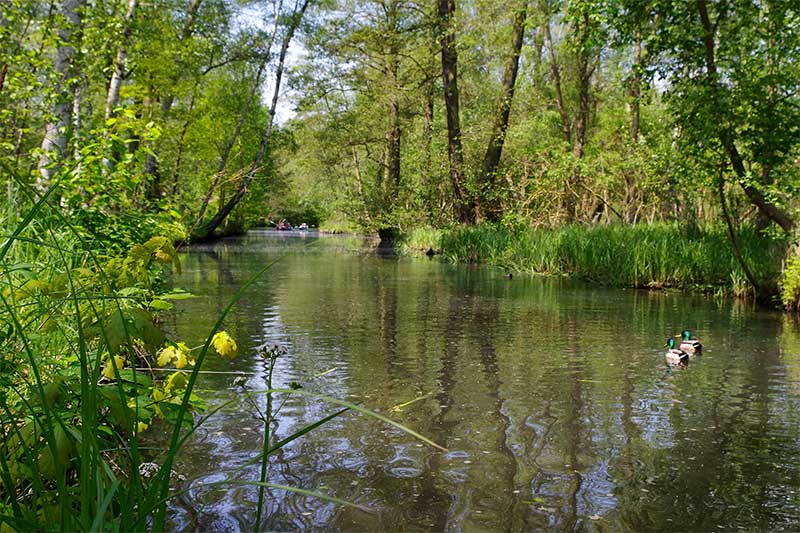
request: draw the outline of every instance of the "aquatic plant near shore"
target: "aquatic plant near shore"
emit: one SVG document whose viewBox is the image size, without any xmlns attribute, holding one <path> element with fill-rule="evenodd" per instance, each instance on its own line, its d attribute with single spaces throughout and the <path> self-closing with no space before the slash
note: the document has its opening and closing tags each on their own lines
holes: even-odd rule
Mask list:
<svg viewBox="0 0 800 533">
<path fill-rule="evenodd" d="M 691 228 L 675 223 L 587 226 L 573 225 L 556 228 L 509 227 L 487 224 L 455 228 L 437 233 L 428 229 L 412 231 L 409 240 L 415 248 L 434 247 L 449 261 L 481 263 L 499 266 L 513 271 L 574 276 L 611 286 L 646 288 L 676 288 L 709 291 L 721 290 L 741 296 L 752 293 L 732 252 L 723 227 Z M 763 236 L 751 229 L 744 229 L 739 237 L 743 255 L 760 280 L 776 280 L 780 276 L 782 255 L 787 243 Z"/>
</svg>

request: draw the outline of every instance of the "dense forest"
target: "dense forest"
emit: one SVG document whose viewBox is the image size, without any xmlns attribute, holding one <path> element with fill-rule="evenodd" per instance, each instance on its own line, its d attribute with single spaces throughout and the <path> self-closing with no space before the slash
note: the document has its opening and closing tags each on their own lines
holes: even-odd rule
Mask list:
<svg viewBox="0 0 800 533">
<path fill-rule="evenodd" d="M 426 250 L 454 261 L 494 263 L 512 270 L 576 275 L 609 285 L 656 288 L 675 287 L 752 297 L 793 310 L 800 308 L 800 253 L 797 246 L 800 194 L 800 8 L 791 0 L 437 0 L 0 0 L 0 185 L 3 189 L 0 300 L 2 442 L 0 512 L 15 529 L 97 529 L 109 519 L 121 529 L 163 525 L 172 459 L 163 465 L 150 493 L 139 477 L 121 486 L 110 473 L 141 462 L 132 437 L 159 416 L 174 423 L 173 449 L 178 450 L 185 412 L 200 402 L 192 393 L 196 372 L 163 380 L 137 377 L 139 366 L 198 367 L 211 345 L 225 358 L 237 354 L 235 341 L 220 329 L 226 308 L 201 350 L 167 338 L 156 317 L 186 295 L 166 289 L 170 268 L 180 268 L 175 245 L 214 239 L 284 219 L 330 230 L 379 235 L 384 244 Z M 123 369 L 137 390 L 122 389 Z M 129 452 L 123 459 L 109 453 L 119 445 Z M 62 460 L 81 457 L 80 470 Z"/>
<path fill-rule="evenodd" d="M 796 225 L 800 123 L 798 100 L 798 12 L 792 2 L 682 2 L 510 0 L 505 2 L 312 1 L 134 0 L 112 2 L 3 0 L 0 27 L 3 42 L 0 72 L 1 150 L 7 199 L 4 217 L 13 224 L 32 196 L 53 187 L 50 199 L 72 223 L 120 247 L 157 233 L 178 240 L 234 233 L 281 218 L 329 228 L 381 234 L 387 240 L 418 228 L 451 228 L 488 222 L 508 228 L 678 221 L 683 227 L 726 226 L 731 246 L 751 285 L 760 283 L 737 244 L 737 233 L 761 233 L 790 242 Z"/>
</svg>

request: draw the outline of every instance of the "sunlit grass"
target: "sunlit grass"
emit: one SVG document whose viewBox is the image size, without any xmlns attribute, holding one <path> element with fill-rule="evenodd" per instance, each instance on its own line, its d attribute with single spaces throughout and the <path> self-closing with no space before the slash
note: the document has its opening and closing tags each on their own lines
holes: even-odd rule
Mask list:
<svg viewBox="0 0 800 533">
<path fill-rule="evenodd" d="M 513 228 L 484 224 L 471 227 L 460 227 L 438 234 L 426 230 L 411 234 L 414 241 L 441 251 L 446 259 L 453 262 L 470 262 L 496 265 L 512 271 L 574 276 L 611 286 L 630 287 L 699 289 L 712 291 L 721 288 L 741 296 L 749 291 L 744 273 L 733 255 L 726 233 L 722 227 L 687 228 L 675 223 L 660 223 L 648 225 L 610 225 L 589 227 L 574 225 L 554 229 L 542 228 Z M 775 280 L 779 276 L 785 243 L 764 237 L 749 229 L 744 229 L 738 237 L 746 261 L 759 280 Z"/>
<path fill-rule="evenodd" d="M 402 238 L 401 245 L 402 249 L 407 252 L 418 251 L 426 252 L 427 250 L 432 249 L 435 251 L 439 249 L 441 245 L 441 240 L 446 231 L 428 226 L 422 226 L 413 228 Z"/>
</svg>

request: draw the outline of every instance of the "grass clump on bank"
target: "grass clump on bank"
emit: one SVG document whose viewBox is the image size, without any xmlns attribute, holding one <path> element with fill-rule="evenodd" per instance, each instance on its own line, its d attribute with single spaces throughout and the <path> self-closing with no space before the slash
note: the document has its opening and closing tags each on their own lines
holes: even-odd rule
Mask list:
<svg viewBox="0 0 800 533">
<path fill-rule="evenodd" d="M 413 231 L 407 241 L 409 247 L 419 249 L 431 247 L 438 251 L 449 261 L 496 265 L 513 271 L 558 275 L 570 275 L 611 286 L 645 288 L 674 288 L 731 292 L 740 296 L 749 292 L 746 277 L 733 253 L 724 228 L 720 227 L 701 228 L 684 226 L 676 223 L 657 223 L 645 225 L 566 226 L 556 229 L 524 227 L 510 228 L 498 225 L 484 224 L 468 227 L 459 227 L 439 233 L 429 230 Z M 750 229 L 743 229 L 738 237 L 743 257 L 758 280 L 774 283 L 781 275 L 781 259 L 786 242 L 765 237 Z"/>
<path fill-rule="evenodd" d="M 781 301 L 784 307 L 790 311 L 800 312 L 800 246 L 794 246 L 786 261 L 785 267 L 780 285 L 781 289 Z"/>
</svg>

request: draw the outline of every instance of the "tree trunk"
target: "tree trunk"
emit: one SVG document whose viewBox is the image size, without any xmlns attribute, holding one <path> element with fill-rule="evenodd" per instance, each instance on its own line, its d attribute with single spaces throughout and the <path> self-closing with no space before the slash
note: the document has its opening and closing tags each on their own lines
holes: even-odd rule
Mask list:
<svg viewBox="0 0 800 533">
<path fill-rule="evenodd" d="M 269 60 L 267 56 L 261 64 L 258 71 L 254 84 L 243 107 L 238 121 L 233 134 L 224 148 L 220 160 L 217 171 L 202 203 L 193 227 L 197 227 L 201 223 L 210 202 L 212 196 L 224 174 L 228 159 L 237 139 L 240 134 L 250 107 L 260 85 L 261 78 Z"/>
<path fill-rule="evenodd" d="M 641 32 L 637 27 L 635 35 L 630 94 L 631 100 L 631 121 L 630 134 L 633 147 L 635 151 L 638 145 L 640 121 L 640 104 L 642 79 L 641 78 L 642 50 Z M 634 205 L 636 194 L 636 182 L 633 169 L 625 173 L 625 218 L 627 222 L 631 222 L 635 211 Z"/>
<path fill-rule="evenodd" d="M 580 164 L 583 157 L 590 110 L 590 98 L 591 80 L 594 68 L 590 65 L 591 61 L 590 52 L 587 45 L 582 45 L 577 53 L 578 75 L 578 109 L 575 124 L 572 152 L 574 168 L 568 184 L 564 203 L 568 222 L 574 222 L 578 219 L 580 208 L 578 190 L 581 185 L 582 176 L 581 175 Z M 585 11 L 582 16 L 583 22 L 583 27 L 580 31 L 585 33 L 589 31 L 589 17 Z M 585 35 L 580 38 L 585 41 Z"/>
<path fill-rule="evenodd" d="M 261 63 L 249 95 L 243 107 L 233 133 L 224 148 L 220 160 L 217 171 L 218 176 L 224 173 L 231 152 L 240 134 L 252 103 L 261 85 L 261 78 L 269 62 L 269 55 L 267 55 Z"/>
<path fill-rule="evenodd" d="M 139 0 L 129 0 L 126 14 L 123 21 L 124 27 L 122 38 L 116 57 L 107 95 L 105 112 L 104 117 L 106 121 L 113 116 L 115 108 L 119 105 L 121 87 L 128 55 L 128 48 L 133 30 L 132 25 Z"/>
<path fill-rule="evenodd" d="M 259 169 L 271 136 L 285 63 L 286 55 L 292 38 L 304 15 L 311 0 L 302 0 L 299 10 L 296 9 L 292 16 L 285 36 L 282 43 L 276 72 L 275 85 L 267 123 L 256 157 L 247 175 L 234 194 L 219 210 L 198 236 L 198 240 L 208 239 L 227 217 L 245 195 L 249 186 Z"/>
<path fill-rule="evenodd" d="M 106 122 L 115 115 L 115 109 L 119 106 L 120 100 L 120 91 L 122 84 L 126 66 L 128 53 L 128 48 L 133 29 L 132 26 L 139 0 L 128 0 L 127 10 L 123 20 L 123 32 L 122 37 L 113 66 L 113 70 L 108 89 L 107 94 L 104 116 L 104 122 Z M 109 169 L 112 165 L 112 160 L 108 157 L 103 157 L 103 166 Z M 108 139 L 110 135 L 110 130 L 106 129 L 104 133 L 104 138 Z"/>
<path fill-rule="evenodd" d="M 385 196 L 384 202 L 390 206 L 395 203 L 399 192 L 400 178 L 401 151 L 400 108 L 399 95 L 400 89 L 398 77 L 399 71 L 399 52 L 396 40 L 399 32 L 398 24 L 397 1 L 391 0 L 386 8 L 387 26 L 385 41 L 386 67 L 385 76 L 388 84 L 389 100 L 387 108 L 388 118 L 388 127 L 385 137 L 383 188 Z"/>
<path fill-rule="evenodd" d="M 420 178 L 423 197 L 423 212 L 427 214 L 429 223 L 433 224 L 433 198 L 432 165 L 433 158 L 432 149 L 432 127 L 434 116 L 434 84 L 432 80 L 426 86 L 425 97 L 423 105 L 423 119 L 422 130 L 423 150 L 424 158 L 421 165 L 420 174 Z"/>
<path fill-rule="evenodd" d="M 544 23 L 544 30 L 545 42 L 550 54 L 551 64 L 551 68 L 556 94 L 556 105 L 561 119 L 562 127 L 562 132 L 567 143 L 571 143 L 571 127 L 570 120 L 565 107 L 564 102 L 561 80 L 560 69 L 555 52 L 551 34 L 549 20 Z"/>
<path fill-rule="evenodd" d="M 5 17 L 5 11 L 10 5 L 10 0 L 0 0 L 0 32 L 5 33 L 5 28 L 7 24 L 7 21 Z M 4 61 L 0 63 L 0 94 L 2 94 L 8 70 L 8 63 Z M 5 45 L 8 47 L 8 44 Z"/>
<path fill-rule="evenodd" d="M 218 167 L 218 169 L 214 177 L 201 206 L 195 222 L 193 228 L 198 227 L 201 223 L 210 202 L 212 196 L 224 174 L 230 154 L 240 134 L 252 103 L 261 85 L 261 78 L 269 63 L 271 56 L 272 47 L 279 28 L 279 15 L 282 9 L 283 1 L 279 0 L 275 14 L 275 23 L 267 45 L 266 51 L 258 71 L 253 85 L 244 106 L 243 107 L 233 133 L 223 150 Z"/>
<path fill-rule="evenodd" d="M 161 197 L 161 178 L 158 167 L 158 161 L 156 152 L 153 148 L 150 153 L 146 154 L 144 169 L 146 175 L 150 176 L 151 181 L 147 194 L 148 199 L 154 201 Z M 179 47 L 192 35 L 194 28 L 195 16 L 200 6 L 202 0 L 188 0 L 188 2 L 184 24 L 179 40 Z M 161 119 L 164 124 L 167 121 L 174 101 L 174 94 L 170 91 L 162 98 L 160 107 Z M 169 82 L 173 86 L 169 90 L 171 91 L 177 83 L 179 78 L 179 74 L 177 70 Z"/>
<path fill-rule="evenodd" d="M 737 148 L 731 131 L 722 127 L 718 132 L 720 140 L 730 160 L 731 165 L 738 179 L 740 185 L 751 202 L 758 207 L 759 211 L 775 222 L 788 233 L 792 231 L 795 225 L 790 216 L 775 205 L 767 200 L 761 191 L 746 181 L 747 173 L 741 156 Z M 705 0 L 697 0 L 697 5 L 704 32 L 703 39 L 706 58 L 706 67 L 715 107 L 719 104 L 719 83 L 715 60 L 714 30 L 710 21 Z"/>
<path fill-rule="evenodd" d="M 457 54 L 453 24 L 456 7 L 455 0 L 438 0 L 438 10 L 441 40 L 442 74 L 448 133 L 448 154 L 456 215 L 462 223 L 468 223 L 473 221 L 473 211 L 468 203 L 463 171 L 463 156 L 460 126 L 459 99 L 457 64 Z"/>
<path fill-rule="evenodd" d="M 728 211 L 724 191 L 725 182 L 722 176 L 722 172 L 720 172 L 720 176 L 718 180 L 718 189 L 722 211 L 725 220 L 729 238 L 735 257 L 740 265 L 747 279 L 754 289 L 757 295 L 760 294 L 760 286 L 752 272 L 749 268 L 743 256 L 739 247 L 731 217 Z"/>
<path fill-rule="evenodd" d="M 41 147 L 43 152 L 38 164 L 40 174 L 35 186 L 41 191 L 46 190 L 62 161 L 67 155 L 67 140 L 72 129 L 73 92 L 73 80 L 75 76 L 75 42 L 79 39 L 82 26 L 82 11 L 86 0 L 61 0 L 59 12 L 63 19 L 63 26 L 58 30 L 59 42 L 54 65 L 57 76 L 56 99 L 53 119 L 46 124 L 44 136 Z"/>
<path fill-rule="evenodd" d="M 390 195 L 394 199 L 399 191 L 400 177 L 401 150 L 400 110 L 399 101 L 397 97 L 393 96 L 388 106 L 389 127 L 386 133 L 386 146 L 385 153 L 383 183 L 385 192 Z"/>
<path fill-rule="evenodd" d="M 505 137 L 509 122 L 510 109 L 513 100 L 516 80 L 518 72 L 520 54 L 523 42 L 527 15 L 527 0 L 524 0 L 522 7 L 518 10 L 514 18 L 512 31 L 511 52 L 506 65 L 502 82 L 501 95 L 492 130 L 491 136 L 482 165 L 482 194 L 485 198 L 482 202 L 483 216 L 492 221 L 497 221 L 501 215 L 499 203 L 496 197 L 498 193 L 496 189 L 496 173 L 501 158 Z"/>
</svg>

